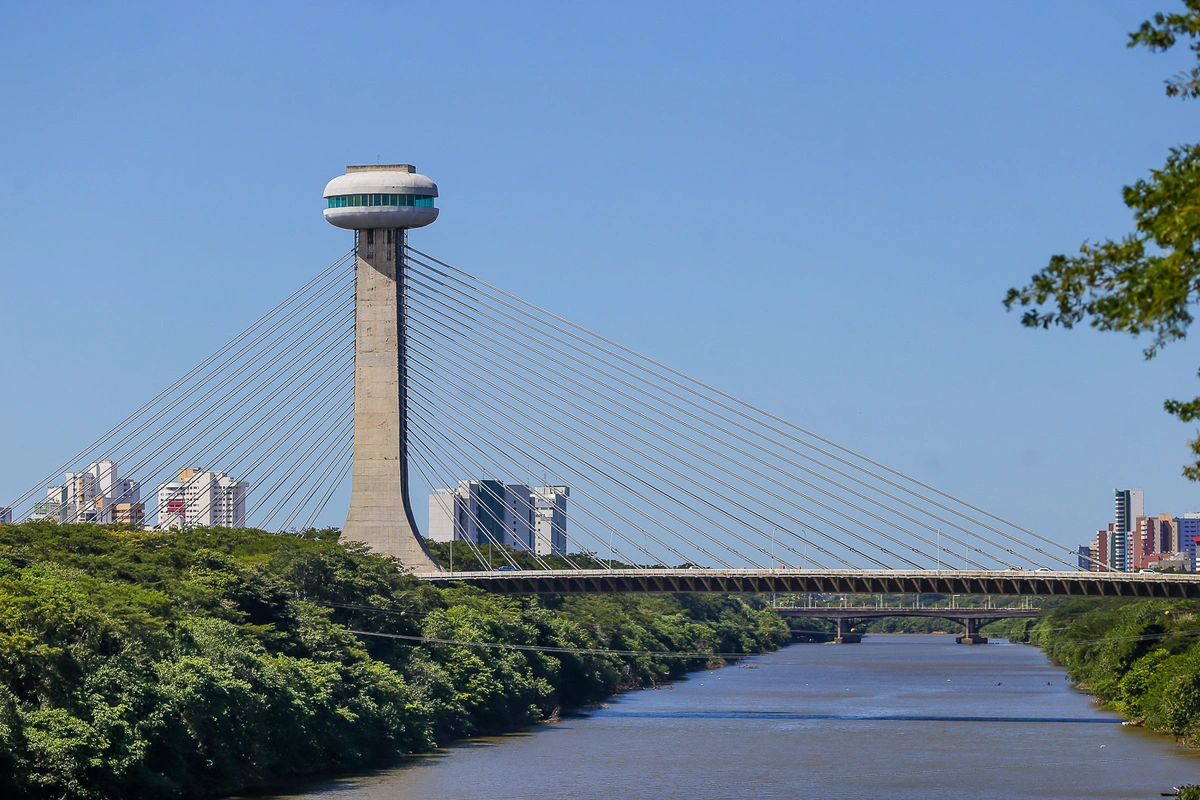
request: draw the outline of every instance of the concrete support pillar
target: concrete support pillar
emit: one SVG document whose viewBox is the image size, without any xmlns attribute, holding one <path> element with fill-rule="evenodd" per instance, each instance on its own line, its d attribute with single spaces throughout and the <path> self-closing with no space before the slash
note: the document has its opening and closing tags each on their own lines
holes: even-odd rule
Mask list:
<svg viewBox="0 0 1200 800">
<path fill-rule="evenodd" d="M 837 636 L 834 638 L 833 643 L 841 644 L 856 643 L 860 643 L 862 638 L 861 634 L 851 632 L 852 624 L 852 620 L 845 618 L 837 618 Z"/>
<path fill-rule="evenodd" d="M 403 299 L 404 292 L 403 249 L 406 232 L 402 229 L 357 230 L 355 353 L 354 441 L 350 507 L 343 535 L 346 539 L 366 543 L 376 553 L 393 556 L 413 571 L 434 571 L 440 568 L 420 538 L 409 501 L 407 466 L 407 398 L 406 323 Z"/>
<path fill-rule="evenodd" d="M 956 643 L 968 645 L 983 644 L 989 643 L 987 638 L 979 634 L 980 621 L 972 618 L 967 618 L 960 621 L 965 625 L 966 631 L 964 635 L 956 637 Z"/>
</svg>

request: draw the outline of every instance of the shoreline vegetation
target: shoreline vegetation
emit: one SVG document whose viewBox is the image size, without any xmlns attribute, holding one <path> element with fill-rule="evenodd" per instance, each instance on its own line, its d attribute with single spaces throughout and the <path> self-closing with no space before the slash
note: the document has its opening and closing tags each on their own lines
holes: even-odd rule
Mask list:
<svg viewBox="0 0 1200 800">
<path fill-rule="evenodd" d="M 775 650 L 791 641 L 789 628 L 759 596 L 692 595 L 504 597 L 465 587 L 441 589 L 418 581 L 357 544 L 340 544 L 337 530 L 311 531 L 295 536 L 226 528 L 146 533 L 108 525 L 0 524 L 0 796 L 17 799 L 188 798 L 220 796 L 267 786 L 283 779 L 385 766 L 459 739 L 510 732 L 602 701 L 620 689 L 651 685 L 723 663 L 706 655 L 674 658 L 670 654 L 753 654 Z M 473 647 L 353 634 L 355 630 L 395 636 L 503 644 L 504 648 Z M 564 653 L 515 647 L 566 648 Z"/>
<path fill-rule="evenodd" d="M 1001 621 L 991 629 L 1013 642 L 1037 645 L 1053 663 L 1066 669 L 1068 678 L 1077 688 L 1095 697 L 1105 708 L 1121 714 L 1131 724 L 1170 735 L 1190 747 L 1200 747 L 1200 615 L 1195 601 L 1169 600 L 1075 599 L 1048 602 L 1043 613 L 1035 619 Z"/>
</svg>

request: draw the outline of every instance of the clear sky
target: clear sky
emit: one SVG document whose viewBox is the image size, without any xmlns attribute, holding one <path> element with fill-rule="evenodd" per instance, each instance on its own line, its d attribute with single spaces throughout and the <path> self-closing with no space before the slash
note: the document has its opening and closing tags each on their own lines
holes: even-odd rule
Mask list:
<svg viewBox="0 0 1200 800">
<path fill-rule="evenodd" d="M 706 2 L 11 4 L 0 27 L 0 276 L 0 499 L 16 495 L 350 248 L 350 236 L 321 221 L 323 185 L 350 163 L 413 162 L 441 186 L 441 219 L 411 238 L 417 247 L 819 433 L 1066 543 L 1082 542 L 1112 517 L 1112 488 L 1142 486 L 1151 513 L 1200 510 L 1200 487 L 1179 477 L 1191 429 L 1161 411 L 1162 399 L 1200 394 L 1196 343 L 1173 344 L 1156 362 L 1143 362 L 1138 342 L 1109 333 L 1025 330 L 1000 300 L 1055 254 L 1131 227 L 1119 189 L 1162 163 L 1169 146 L 1195 140 L 1200 103 L 1166 99 L 1162 80 L 1188 64 L 1186 52 L 1156 55 L 1125 48 L 1126 34 L 1156 10 L 1178 8 L 1176 0 L 1145 2 L 710 3 Z"/>
</svg>

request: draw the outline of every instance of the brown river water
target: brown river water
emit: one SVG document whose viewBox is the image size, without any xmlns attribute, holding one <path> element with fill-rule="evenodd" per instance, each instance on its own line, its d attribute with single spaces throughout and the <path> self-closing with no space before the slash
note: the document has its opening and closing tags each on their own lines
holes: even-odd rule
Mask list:
<svg viewBox="0 0 1200 800">
<path fill-rule="evenodd" d="M 759 798 L 842 798 L 858 800 L 1156 798 L 1176 784 L 1200 781 L 1200 755 L 1179 746 L 1170 738 L 1120 724 L 1119 716 L 1101 711 L 1035 648 L 1002 642 L 973 647 L 955 645 L 951 635 L 872 635 L 858 645 L 797 645 L 720 670 L 699 672 L 673 686 L 622 694 L 593 712 L 504 737 L 475 740 L 407 760 L 397 768 L 314 783 L 275 797 L 279 800 L 500 800 L 532 798 L 617 798 L 624 800 Z"/>
</svg>

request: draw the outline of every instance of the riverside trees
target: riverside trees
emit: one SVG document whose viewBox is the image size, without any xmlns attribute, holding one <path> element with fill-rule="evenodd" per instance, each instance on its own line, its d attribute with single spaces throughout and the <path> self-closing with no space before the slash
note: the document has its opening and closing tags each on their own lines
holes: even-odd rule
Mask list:
<svg viewBox="0 0 1200 800">
<path fill-rule="evenodd" d="M 622 685 L 673 677 L 705 661 L 480 648 L 357 635 L 354 631 L 500 644 L 657 651 L 746 652 L 777 647 L 787 640 L 787 627 L 774 615 L 737 598 L 507 598 L 462 588 L 441 590 L 402 574 L 393 562 L 337 541 L 336 531 L 312 532 L 302 537 L 223 529 L 154 533 L 99 526 L 0 525 L 0 796 L 18 798 L 155 798 L 217 795 L 290 774 L 365 766 L 466 736 L 506 731 L 544 719 L 557 709 L 598 701 Z"/>
</svg>

